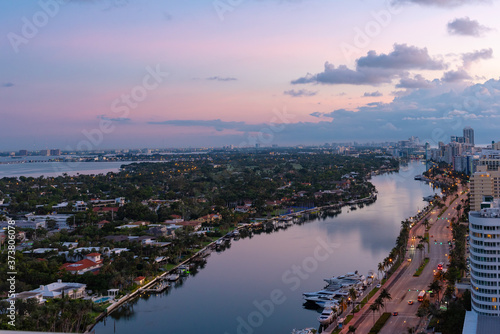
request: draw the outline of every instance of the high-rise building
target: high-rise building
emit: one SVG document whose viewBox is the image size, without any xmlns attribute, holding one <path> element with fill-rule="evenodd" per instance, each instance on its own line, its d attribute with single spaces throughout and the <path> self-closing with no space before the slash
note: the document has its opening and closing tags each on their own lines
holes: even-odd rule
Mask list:
<svg viewBox="0 0 500 334">
<path fill-rule="evenodd" d="M 476 168 L 476 172 L 471 176 L 470 183 L 470 203 L 472 211 L 479 211 L 483 202 L 485 197 L 491 197 L 500 199 L 500 146 L 498 143 L 493 145 L 493 149 L 486 149 L 482 151 Z"/>
<path fill-rule="evenodd" d="M 476 211 L 470 211 L 469 216 L 470 240 L 470 261 L 472 309 L 477 315 L 488 316 L 500 316 L 500 268 L 497 264 L 500 253 L 500 220 L 500 202 L 497 200 L 489 203 L 489 207 Z"/>
<path fill-rule="evenodd" d="M 51 149 L 50 151 L 50 155 L 53 156 L 57 156 L 61 155 L 61 153 L 60 149 Z"/>
<path fill-rule="evenodd" d="M 471 144 L 469 145 L 473 146 L 475 145 L 474 138 L 474 130 L 470 127 L 465 127 L 463 130 L 463 136 L 466 140 L 466 143 Z"/>
<path fill-rule="evenodd" d="M 28 155 L 28 151 L 26 150 L 19 150 L 18 155 L 21 156 L 26 156 Z"/>
</svg>

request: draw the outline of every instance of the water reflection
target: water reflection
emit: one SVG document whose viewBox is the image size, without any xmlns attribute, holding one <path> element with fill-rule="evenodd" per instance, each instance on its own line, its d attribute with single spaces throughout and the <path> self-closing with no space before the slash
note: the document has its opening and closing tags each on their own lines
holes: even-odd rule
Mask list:
<svg viewBox="0 0 500 334">
<path fill-rule="evenodd" d="M 394 245 L 402 221 L 426 205 L 422 198 L 433 193 L 432 187 L 421 182 L 414 181 L 413 177 L 425 170 L 423 165 L 413 161 L 402 175 L 395 173 L 377 176 L 372 180 L 378 191 L 377 202 L 352 211 L 349 207 L 344 207 L 340 214 L 334 211 L 321 213 L 316 219 L 300 221 L 292 224 L 283 223 L 275 226 L 265 225 L 260 229 L 241 233 L 240 240 L 229 243 L 215 251 L 192 272 L 191 276 L 178 281 L 164 294 L 152 295 L 146 299 L 139 299 L 111 316 L 116 322 L 116 333 L 157 332 L 180 333 L 236 333 L 242 321 L 247 321 L 256 309 L 255 305 L 269 299 L 273 290 L 277 289 L 282 292 L 285 300 L 282 304 L 276 305 L 258 328 L 251 328 L 254 333 L 289 333 L 294 328 L 317 326 L 317 311 L 305 308 L 301 292 L 318 290 L 324 286 L 323 278 L 358 270 L 363 274 L 376 269 L 377 265 L 388 253 Z M 293 268 L 303 266 L 305 260 L 313 256 L 319 239 L 334 247 L 333 252 L 315 268 L 300 279 L 296 288 L 284 279 L 284 275 Z M 102 322 L 95 327 L 96 333 L 114 333 L 114 322 L 108 321 L 106 325 Z"/>
</svg>

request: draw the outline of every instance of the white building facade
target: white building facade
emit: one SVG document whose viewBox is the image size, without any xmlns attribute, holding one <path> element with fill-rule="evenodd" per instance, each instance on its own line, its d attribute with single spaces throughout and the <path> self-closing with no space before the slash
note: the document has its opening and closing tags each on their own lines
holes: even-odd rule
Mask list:
<svg viewBox="0 0 500 334">
<path fill-rule="evenodd" d="M 472 310 L 479 315 L 488 316 L 500 316 L 500 213 L 500 203 L 496 201 L 491 203 L 491 208 L 484 208 L 479 211 L 471 211 L 469 215 L 470 241 L 471 289 L 472 301 Z"/>
</svg>

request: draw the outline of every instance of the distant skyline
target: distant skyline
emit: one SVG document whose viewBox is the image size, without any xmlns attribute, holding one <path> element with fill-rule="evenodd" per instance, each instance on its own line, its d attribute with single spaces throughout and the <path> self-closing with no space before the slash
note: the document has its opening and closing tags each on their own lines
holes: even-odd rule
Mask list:
<svg viewBox="0 0 500 334">
<path fill-rule="evenodd" d="M 498 64 L 500 24 L 497 19 L 500 3 L 494 0 L 392 0 L 388 1 L 360 0 L 335 2 L 324 0 L 205 0 L 195 1 L 117 0 L 42 0 L 30 2 L 0 2 L 0 61 L 3 65 L 0 74 L 0 151 L 27 149 L 91 150 L 115 148 L 233 146 L 317 144 L 352 141 L 398 141 L 413 135 L 434 146 L 440 141 L 448 142 L 451 135 L 462 135 L 462 129 L 468 125 L 475 129 L 476 143 L 485 144 L 500 140 L 500 68 Z"/>
</svg>

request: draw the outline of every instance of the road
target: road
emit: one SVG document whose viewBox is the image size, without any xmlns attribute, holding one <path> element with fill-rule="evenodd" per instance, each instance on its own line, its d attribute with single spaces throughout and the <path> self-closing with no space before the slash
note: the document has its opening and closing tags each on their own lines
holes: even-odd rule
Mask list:
<svg viewBox="0 0 500 334">
<path fill-rule="evenodd" d="M 418 292 L 423 289 L 428 290 L 428 286 L 433 280 L 434 273 L 437 269 L 438 263 L 443 262 L 447 267 L 449 247 L 448 241 L 452 241 L 452 233 L 450 225 L 452 217 L 457 217 L 457 204 L 461 204 L 461 200 L 467 197 L 466 191 L 450 204 L 455 195 L 450 195 L 447 201 L 447 209 L 439 219 L 438 215 L 442 210 L 437 208 L 426 215 L 431 225 L 429 232 L 429 245 L 425 250 L 425 255 L 420 250 L 416 249 L 419 240 L 416 236 L 425 236 L 425 227 L 422 223 L 425 218 L 419 222 L 411 229 L 407 257 L 411 258 L 411 262 L 405 261 L 384 285 L 392 296 L 392 300 L 385 302 L 385 310 L 373 314 L 368 310 L 369 304 L 378 297 L 378 292 L 370 301 L 353 319 L 341 333 L 346 333 L 350 324 L 357 328 L 356 333 L 361 334 L 368 333 L 371 328 L 382 312 L 398 312 L 398 316 L 391 316 L 379 334 L 408 333 L 407 328 L 418 326 L 420 319 L 416 315 L 420 303 L 417 300 Z M 431 260 L 418 278 L 413 276 L 425 256 Z M 408 300 L 414 301 L 413 305 L 409 305 Z M 463 190 L 459 187 L 459 193 Z"/>
</svg>

